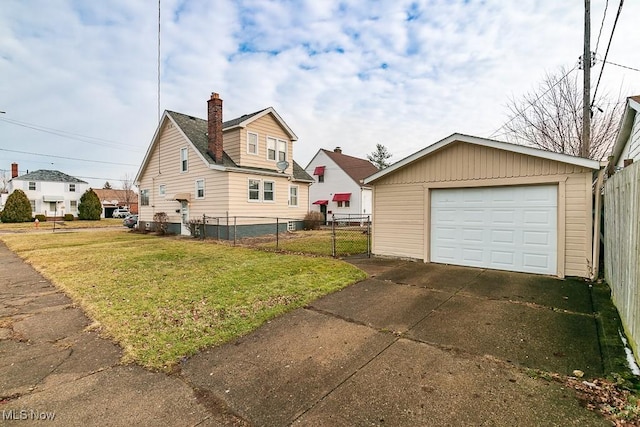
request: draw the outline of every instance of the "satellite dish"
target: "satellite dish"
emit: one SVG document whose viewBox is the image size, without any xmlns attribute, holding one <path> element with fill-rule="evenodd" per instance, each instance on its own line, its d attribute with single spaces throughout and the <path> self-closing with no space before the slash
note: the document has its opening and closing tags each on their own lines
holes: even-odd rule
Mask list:
<svg viewBox="0 0 640 427">
<path fill-rule="evenodd" d="M 276 163 L 276 166 L 279 172 L 283 172 L 288 168 L 289 164 L 289 162 L 285 161 L 280 161 Z"/>
</svg>

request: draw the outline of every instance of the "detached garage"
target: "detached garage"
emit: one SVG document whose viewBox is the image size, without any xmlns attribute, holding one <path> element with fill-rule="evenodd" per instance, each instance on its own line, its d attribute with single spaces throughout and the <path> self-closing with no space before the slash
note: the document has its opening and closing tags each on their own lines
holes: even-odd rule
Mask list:
<svg viewBox="0 0 640 427">
<path fill-rule="evenodd" d="M 367 178 L 364 182 L 373 186 L 373 254 L 418 259 L 431 262 L 551 275 L 589 277 L 592 257 L 592 187 L 593 173 L 601 168 L 598 161 L 575 157 L 457 133 L 418 152 Z"/>
</svg>

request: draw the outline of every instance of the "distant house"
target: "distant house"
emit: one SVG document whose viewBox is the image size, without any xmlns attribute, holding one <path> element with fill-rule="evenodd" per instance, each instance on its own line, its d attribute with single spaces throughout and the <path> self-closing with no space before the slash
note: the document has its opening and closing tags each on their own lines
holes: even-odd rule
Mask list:
<svg viewBox="0 0 640 427">
<path fill-rule="evenodd" d="M 625 167 L 634 162 L 640 161 L 640 113 L 640 95 L 628 97 L 626 106 L 621 123 L 619 132 L 612 151 L 612 158 L 610 164 L 614 167 L 618 169 Z"/>
<path fill-rule="evenodd" d="M 131 213 L 138 214 L 138 195 L 133 190 L 111 189 L 94 189 L 94 191 L 98 196 L 102 204 L 103 209 L 102 218 L 111 218 L 114 210 L 119 207 L 127 207 Z"/>
<path fill-rule="evenodd" d="M 274 233 L 277 226 L 292 230 L 302 227 L 303 220 L 308 211 L 309 185 L 314 181 L 293 159 L 295 144 L 298 138 L 276 111 L 271 107 L 224 122 L 222 120 L 222 99 L 214 92 L 208 102 L 208 116 L 206 120 L 171 111 L 164 112 L 135 180 L 139 190 L 139 224 L 143 226 L 152 225 L 154 214 L 162 212 L 168 214 L 169 230 L 179 234 L 190 234 L 189 224 L 202 219 L 204 215 L 214 218 L 207 223 L 207 235 L 228 238 Z"/>
<path fill-rule="evenodd" d="M 320 149 L 305 168 L 306 172 L 314 177 L 315 183 L 310 187 L 309 194 L 311 205 L 311 210 L 320 210 L 326 217 L 331 215 L 363 217 L 372 215 L 372 194 L 371 187 L 363 184 L 363 179 L 377 172 L 378 168 L 367 160 L 343 154 L 341 147 L 337 147 L 332 151 Z"/>
<path fill-rule="evenodd" d="M 23 190 L 30 201 L 34 215 L 41 214 L 51 218 L 55 216 L 60 217 L 66 214 L 71 214 L 77 217 L 80 198 L 89 187 L 88 183 L 79 179 L 56 170 L 39 170 L 19 176 L 17 163 L 12 163 L 12 177 L 8 184 L 9 195 L 17 189 Z"/>
</svg>

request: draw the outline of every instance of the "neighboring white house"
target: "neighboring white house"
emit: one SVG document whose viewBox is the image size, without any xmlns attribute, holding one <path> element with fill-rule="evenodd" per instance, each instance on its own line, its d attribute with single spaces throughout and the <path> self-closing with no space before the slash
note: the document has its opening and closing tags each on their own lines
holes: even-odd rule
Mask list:
<svg viewBox="0 0 640 427">
<path fill-rule="evenodd" d="M 640 95 L 636 96 L 627 97 L 627 104 L 623 116 L 619 132 L 612 153 L 613 158 L 611 164 L 619 169 L 624 167 L 631 163 L 640 161 L 640 113 Z"/>
<path fill-rule="evenodd" d="M 331 219 L 331 215 L 342 216 L 370 216 L 372 212 L 372 192 L 370 186 L 362 184 L 363 179 L 377 172 L 377 168 L 367 160 L 343 154 L 341 147 L 337 147 L 332 151 L 320 149 L 304 170 L 316 180 L 309 190 L 310 210 L 322 212 L 327 217 Z"/>
<path fill-rule="evenodd" d="M 9 194 L 18 189 L 23 190 L 31 203 L 33 215 L 41 214 L 48 217 L 61 216 L 65 214 L 72 214 L 77 218 L 80 199 L 89 187 L 89 183 L 55 170 L 39 170 L 18 176 L 18 164 L 12 163 L 12 178 L 7 185 Z"/>
</svg>

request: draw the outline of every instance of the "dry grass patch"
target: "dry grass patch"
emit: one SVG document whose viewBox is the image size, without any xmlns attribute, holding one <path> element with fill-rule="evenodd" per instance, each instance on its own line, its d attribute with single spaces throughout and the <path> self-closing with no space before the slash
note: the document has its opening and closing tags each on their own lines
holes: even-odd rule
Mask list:
<svg viewBox="0 0 640 427">
<path fill-rule="evenodd" d="M 190 355 L 205 347 L 222 343 L 249 332 L 267 320 L 366 277 L 364 273 L 351 265 L 334 259 L 275 254 L 243 248 L 235 248 L 208 242 L 117 232 L 96 233 L 26 234 L 0 236 L 10 248 L 59 286 L 95 320 L 101 323 L 104 331 L 124 348 L 126 361 L 134 361 L 150 368 L 168 369 L 183 357 Z"/>
<path fill-rule="evenodd" d="M 332 256 L 332 230 L 320 230 L 298 231 L 292 233 L 288 233 L 279 239 L 277 247 L 279 250 L 298 253 L 304 253 L 325 256 Z M 362 229 L 356 228 L 336 229 L 336 251 L 339 256 L 367 253 L 367 236 Z M 257 241 L 253 244 L 257 247 L 268 249 L 276 249 L 276 245 L 275 236 L 268 241 Z"/>
<path fill-rule="evenodd" d="M 100 228 L 120 228 L 127 229 L 123 225 L 123 219 L 110 218 L 106 218 L 98 221 L 77 220 L 71 221 L 61 221 L 59 220 L 55 222 L 55 228 L 60 230 L 71 229 Z M 53 231 L 54 226 L 54 222 L 53 220 L 39 222 L 37 229 L 34 222 L 18 223 L 0 223 L 0 232 L 4 231 L 29 232 Z"/>
</svg>

